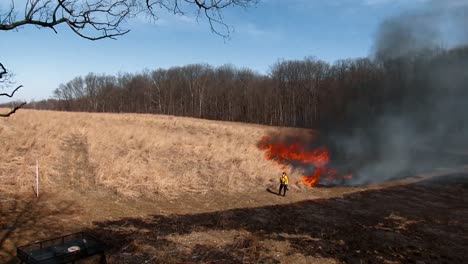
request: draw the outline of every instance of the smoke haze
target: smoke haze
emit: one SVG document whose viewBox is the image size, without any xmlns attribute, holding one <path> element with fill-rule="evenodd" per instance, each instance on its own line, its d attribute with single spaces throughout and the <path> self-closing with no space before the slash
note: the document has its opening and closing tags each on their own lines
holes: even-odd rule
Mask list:
<svg viewBox="0 0 468 264">
<path fill-rule="evenodd" d="M 383 111 L 368 125 L 358 121 L 346 136 L 342 133 L 331 135 L 338 146 L 335 152 L 343 151 L 342 158 L 352 160 L 356 171 L 355 184 L 388 180 L 392 178 L 404 176 L 422 170 L 455 165 L 460 161 L 467 162 L 468 152 L 468 66 L 468 54 L 465 46 L 468 40 L 467 21 L 468 5 L 467 1 L 430 1 L 426 8 L 390 18 L 382 23 L 377 34 L 372 59 L 381 64 L 388 76 L 380 88 L 387 89 L 390 96 L 394 90 L 404 90 L 404 97 L 393 100 L 389 97 L 384 99 Z M 361 121 L 370 118 L 363 116 Z"/>
</svg>

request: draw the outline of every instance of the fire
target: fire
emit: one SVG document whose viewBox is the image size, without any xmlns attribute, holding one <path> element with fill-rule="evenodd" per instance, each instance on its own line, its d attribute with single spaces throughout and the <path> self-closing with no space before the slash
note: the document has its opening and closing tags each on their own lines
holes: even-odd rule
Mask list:
<svg viewBox="0 0 468 264">
<path fill-rule="evenodd" d="M 314 169 L 310 175 L 305 175 L 301 176 L 301 182 L 306 185 L 313 186 L 321 179 L 322 175 L 324 181 L 331 182 L 337 179 L 348 179 L 353 178 L 351 174 L 340 176 L 335 169 L 327 167 L 329 160 L 329 150 L 324 146 L 318 147 L 311 150 L 308 150 L 303 147 L 298 140 L 292 143 L 287 143 L 283 142 L 275 143 L 271 142 L 270 137 L 264 136 L 258 144 L 259 148 L 265 151 L 265 159 L 275 161 L 284 170 L 288 164 L 293 164 L 298 163 L 305 166 L 312 165 Z"/>
</svg>

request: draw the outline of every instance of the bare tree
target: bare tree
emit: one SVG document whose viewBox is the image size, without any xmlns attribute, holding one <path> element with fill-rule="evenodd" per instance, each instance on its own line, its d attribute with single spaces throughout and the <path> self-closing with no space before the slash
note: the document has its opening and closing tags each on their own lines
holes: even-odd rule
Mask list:
<svg viewBox="0 0 468 264">
<path fill-rule="evenodd" d="M 235 6 L 244 7 L 256 4 L 259 0 L 85 0 L 31 0 L 17 1 L 11 0 L 9 7 L 5 9 L 0 9 L 0 31 L 18 30 L 25 26 L 33 25 L 39 28 L 48 28 L 57 33 L 57 27 L 62 24 L 66 26 L 78 36 L 90 40 L 98 40 L 107 38 L 114 39 L 119 36 L 127 34 L 130 30 L 124 27 L 126 21 L 138 15 L 147 14 L 149 18 L 158 19 L 158 11 L 168 11 L 176 15 L 184 15 L 192 11 L 197 12 L 197 18 L 204 17 L 208 20 L 211 30 L 222 37 L 228 37 L 231 31 L 230 27 L 224 22 L 222 12 L 226 8 Z M 0 82 L 7 84 L 5 77 L 8 72 L 0 60 Z M 10 116 L 25 103 L 21 103 L 4 116 Z M 17 86 L 11 94 L 4 93 L 0 95 L 12 97 L 21 86 Z M 10 85 L 3 85 L 10 89 Z"/>
<path fill-rule="evenodd" d="M 12 78 L 13 75 L 6 69 L 4 65 L 0 62 L 0 88 L 9 88 L 14 85 L 14 81 L 13 83 Z M 8 117 L 13 114 L 19 109 L 27 103 L 23 102 L 21 103 L 15 103 L 9 111 L 5 113 L 0 113 L 0 117 Z M 12 98 L 17 91 L 21 88 L 22 88 L 22 85 L 20 85 L 13 89 L 11 93 L 0 93 L 0 97 L 4 97 L 5 96 L 11 98 Z"/>
</svg>

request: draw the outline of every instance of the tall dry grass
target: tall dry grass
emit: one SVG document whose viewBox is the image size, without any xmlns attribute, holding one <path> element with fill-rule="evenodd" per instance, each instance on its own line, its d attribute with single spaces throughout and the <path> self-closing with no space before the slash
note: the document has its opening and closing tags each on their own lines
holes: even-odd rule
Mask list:
<svg viewBox="0 0 468 264">
<path fill-rule="evenodd" d="M 204 193 L 208 191 L 233 192 L 242 192 L 254 187 L 263 188 L 272 182 L 276 182 L 281 169 L 264 159 L 264 153 L 255 146 L 264 134 L 280 129 L 264 126 L 203 120 L 179 117 L 155 115 L 76 113 L 45 111 L 22 110 L 9 118 L 0 119 L 0 133 L 2 141 L 0 148 L 2 155 L 0 162 L 0 190 L 15 192 L 33 191 L 36 159 L 39 163 L 41 188 L 47 192 L 59 191 L 65 188 L 85 190 L 105 187 L 123 195 L 132 197 L 157 195 L 174 196 L 183 192 Z M 291 182 L 297 181 L 296 175 L 292 175 Z"/>
</svg>

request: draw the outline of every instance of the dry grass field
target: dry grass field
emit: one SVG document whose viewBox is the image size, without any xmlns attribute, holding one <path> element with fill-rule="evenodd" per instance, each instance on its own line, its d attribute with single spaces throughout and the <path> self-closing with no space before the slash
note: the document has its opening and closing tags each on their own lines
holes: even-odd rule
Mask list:
<svg viewBox="0 0 468 264">
<path fill-rule="evenodd" d="M 213 190 L 224 193 L 243 192 L 247 188 L 263 186 L 272 179 L 276 181 L 281 169 L 264 160 L 262 152 L 255 146 L 262 136 L 273 131 L 269 127 L 177 117 L 152 115 L 73 113 L 46 111 L 23 110 L 7 119 L 0 119 L 0 132 L 2 136 L 0 170 L 0 190 L 19 192 L 29 191 L 34 183 L 36 159 L 39 164 L 41 185 L 46 191 L 63 188 L 76 188 L 87 189 L 101 186 L 127 197 L 154 196 L 174 197 L 182 193 L 205 193 Z M 292 174 L 293 182 L 297 181 L 297 175 Z M 295 129 L 282 129 L 286 133 Z"/>
<path fill-rule="evenodd" d="M 314 131 L 152 115 L 75 113 L 23 110 L 9 118 L 0 119 L 1 150 L 0 171 L 0 263 L 17 263 L 15 252 L 17 246 L 86 229 L 108 243 L 107 263 L 463 263 L 468 257 L 465 248 L 468 243 L 468 167 L 460 167 L 372 185 L 305 188 L 301 183 L 299 172 L 291 172 L 291 189 L 286 197 L 275 195 L 280 168 L 264 158 L 264 153 L 256 146 L 262 136 L 279 133 L 315 137 Z M 41 195 L 37 199 L 33 191 L 36 159 L 39 164 Z"/>
</svg>

